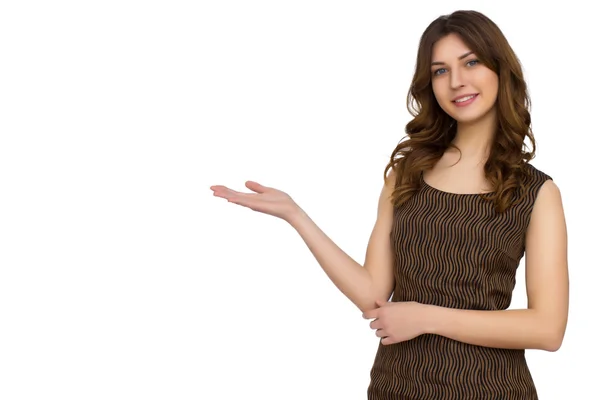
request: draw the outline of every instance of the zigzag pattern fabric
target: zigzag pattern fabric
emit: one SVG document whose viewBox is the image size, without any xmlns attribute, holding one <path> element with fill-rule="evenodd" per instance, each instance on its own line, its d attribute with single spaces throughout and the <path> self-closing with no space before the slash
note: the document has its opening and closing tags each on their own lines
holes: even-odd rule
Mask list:
<svg viewBox="0 0 600 400">
<path fill-rule="evenodd" d="M 510 307 L 516 272 L 525 251 L 525 235 L 537 193 L 545 181 L 552 178 L 528 164 L 530 176 L 525 182 L 525 198 L 501 214 L 496 213 L 492 203 L 483 199 L 477 194 L 460 194 L 445 192 L 428 185 L 421 177 L 421 189 L 406 203 L 394 210 L 394 222 L 390 236 L 395 252 L 395 288 L 391 301 L 412 301 L 459 309 L 488 310 L 503 310 Z M 436 400 L 499 399 L 538 400 L 537 392 L 525 359 L 525 350 L 489 348 L 462 343 L 439 335 L 425 334 L 408 341 L 390 345 L 379 345 L 371 372 L 371 382 L 368 388 L 368 400 Z"/>
</svg>

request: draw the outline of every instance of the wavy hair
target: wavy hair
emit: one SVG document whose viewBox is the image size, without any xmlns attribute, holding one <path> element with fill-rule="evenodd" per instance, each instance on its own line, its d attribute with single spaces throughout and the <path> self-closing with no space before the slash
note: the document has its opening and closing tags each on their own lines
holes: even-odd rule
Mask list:
<svg viewBox="0 0 600 400">
<path fill-rule="evenodd" d="M 484 166 L 485 177 L 493 187 L 492 192 L 480 194 L 483 199 L 494 202 L 496 211 L 502 212 L 519 200 L 516 196 L 524 185 L 524 180 L 528 173 L 526 165 L 535 155 L 536 146 L 531 128 L 530 101 L 520 62 L 499 27 L 486 16 L 476 11 L 460 11 L 437 18 L 427 27 L 420 39 L 414 75 L 407 97 L 407 108 L 413 119 L 408 122 L 405 128 L 407 140 L 402 140 L 393 151 L 384 173 L 385 178 L 391 167 L 397 177 L 391 200 L 397 208 L 406 201 L 420 188 L 422 172 L 433 167 L 450 146 L 460 151 L 452 142 L 456 134 L 456 121 L 442 110 L 434 96 L 432 85 L 431 61 L 433 45 L 440 39 L 452 33 L 457 34 L 485 66 L 495 72 L 499 79 L 498 95 L 496 100 L 497 124 L 489 156 Z M 532 151 L 526 151 L 524 142 L 527 136 L 532 144 Z"/>
</svg>

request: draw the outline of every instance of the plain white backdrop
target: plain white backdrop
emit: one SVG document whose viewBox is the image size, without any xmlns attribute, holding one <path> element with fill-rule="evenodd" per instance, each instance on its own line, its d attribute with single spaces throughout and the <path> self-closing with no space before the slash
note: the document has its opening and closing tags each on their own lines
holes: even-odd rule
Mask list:
<svg viewBox="0 0 600 400">
<path fill-rule="evenodd" d="M 122 1 L 3 2 L 0 8 L 0 389 L 0 398 L 8 400 L 35 399 L 364 399 L 378 340 L 360 313 L 327 278 L 295 231 L 282 221 L 214 198 L 208 187 L 218 183 L 242 190 L 247 179 L 287 191 L 340 247 L 362 264 L 373 223 L 385 165 L 409 120 L 404 101 L 413 70 L 419 37 L 431 20 L 458 9 L 479 9 L 502 28 L 523 64 L 533 103 L 533 127 L 539 147 L 533 165 L 552 176 L 562 192 L 568 225 L 571 286 L 570 320 L 563 346 L 558 352 L 527 351 L 527 359 L 542 399 L 597 398 L 598 358 L 596 323 L 598 319 L 598 202 L 595 198 L 598 155 L 598 20 L 587 0 L 533 6 L 531 2 L 435 1 L 408 4 L 398 1 Z M 527 307 L 522 262 L 511 308 Z"/>
</svg>

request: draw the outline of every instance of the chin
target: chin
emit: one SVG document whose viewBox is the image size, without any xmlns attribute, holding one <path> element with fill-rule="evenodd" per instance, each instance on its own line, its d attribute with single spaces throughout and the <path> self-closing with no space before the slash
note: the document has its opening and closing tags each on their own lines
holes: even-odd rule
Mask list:
<svg viewBox="0 0 600 400">
<path fill-rule="evenodd" d="M 451 117 L 458 123 L 473 123 L 484 119 L 489 115 L 492 110 L 491 109 L 487 110 L 479 110 L 473 109 L 475 110 L 468 110 L 471 112 L 449 112 L 446 110 L 447 114 Z M 456 110 L 451 110 L 454 111 Z"/>
<path fill-rule="evenodd" d="M 483 114 L 481 115 L 471 117 L 461 116 L 452 116 L 455 120 L 458 123 L 463 124 L 474 123 L 480 120 L 482 120 L 485 115 Z"/>
</svg>

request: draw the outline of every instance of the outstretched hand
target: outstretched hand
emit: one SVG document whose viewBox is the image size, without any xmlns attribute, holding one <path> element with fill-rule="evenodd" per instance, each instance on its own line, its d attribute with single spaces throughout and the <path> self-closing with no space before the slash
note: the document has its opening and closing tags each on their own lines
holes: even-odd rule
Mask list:
<svg viewBox="0 0 600 400">
<path fill-rule="evenodd" d="M 255 193 L 242 193 L 221 185 L 210 186 L 214 196 L 224 198 L 229 202 L 249 208 L 255 211 L 271 215 L 287 221 L 299 210 L 298 206 L 288 194 L 274 188 L 267 187 L 253 181 L 246 181 L 245 187 L 251 190 Z"/>
</svg>

